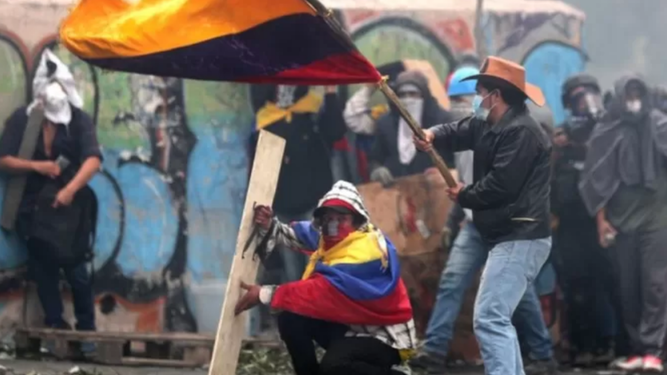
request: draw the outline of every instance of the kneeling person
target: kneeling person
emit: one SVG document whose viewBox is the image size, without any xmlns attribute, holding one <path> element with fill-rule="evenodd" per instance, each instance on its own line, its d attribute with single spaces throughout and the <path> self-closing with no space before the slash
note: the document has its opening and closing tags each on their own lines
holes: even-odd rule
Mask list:
<svg viewBox="0 0 667 375">
<path fill-rule="evenodd" d="M 279 332 L 289 352 L 297 375 L 357 375 L 390 374 L 392 367 L 399 365 L 411 356 L 416 346 L 414 323 L 407 291 L 402 281 L 395 247 L 381 232 L 370 223 L 368 213 L 355 186 L 342 181 L 335 184 L 319 203 L 312 222 L 298 222 L 286 225 L 274 218 L 270 207 L 258 206 L 255 211 L 255 223 L 259 226 L 262 237 L 268 236 L 267 250 L 279 245 L 310 254 L 310 262 L 301 280 L 277 286 L 241 285 L 248 291 L 239 301 L 236 307 L 237 314 L 260 303 L 268 305 L 274 310 L 279 311 L 278 320 Z M 319 364 L 315 352 L 314 341 L 327 351 Z"/>
</svg>

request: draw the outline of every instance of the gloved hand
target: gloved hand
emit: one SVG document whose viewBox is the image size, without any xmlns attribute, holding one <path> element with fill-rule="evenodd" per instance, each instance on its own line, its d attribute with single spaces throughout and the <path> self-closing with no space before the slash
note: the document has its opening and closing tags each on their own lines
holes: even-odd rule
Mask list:
<svg viewBox="0 0 667 375">
<path fill-rule="evenodd" d="M 379 182 L 385 187 L 391 186 L 394 182 L 394 178 L 388 168 L 384 167 L 377 167 L 371 172 L 370 176 L 370 180 L 374 182 Z"/>
</svg>

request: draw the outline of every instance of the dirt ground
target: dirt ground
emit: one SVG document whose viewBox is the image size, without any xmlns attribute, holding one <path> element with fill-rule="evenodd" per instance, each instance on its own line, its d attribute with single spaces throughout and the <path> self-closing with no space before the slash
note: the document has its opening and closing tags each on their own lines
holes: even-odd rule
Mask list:
<svg viewBox="0 0 667 375">
<path fill-rule="evenodd" d="M 6 353 L 0 353 L 0 375 L 208 375 L 207 368 L 194 369 L 107 366 L 85 363 L 59 362 L 52 359 L 38 360 L 29 360 L 15 359 Z M 281 348 L 262 348 L 260 349 L 246 349 L 242 351 L 236 375 L 293 375 L 289 362 L 289 358 L 285 350 Z M 447 374 L 466 375 L 483 375 L 483 370 L 482 366 L 474 367 L 454 367 L 446 369 Z M 563 368 L 560 375 L 617 375 L 612 372 L 604 369 L 584 371 L 577 369 L 573 370 Z M 421 375 L 416 371 L 412 375 Z"/>
<path fill-rule="evenodd" d="M 106 375 L 205 375 L 209 372 L 205 369 L 150 368 L 146 367 L 113 367 L 88 364 L 78 364 L 67 362 L 14 360 L 15 359 L 4 360 L 0 359 L 0 364 L 8 369 L 5 373 L 0 367 L 0 375 Z M 259 358 L 247 357 L 256 359 L 256 362 L 241 363 L 237 375 L 293 375 L 286 362 L 281 358 L 272 358 L 265 353 L 258 353 Z M 562 371 L 560 375 L 615 375 L 608 370 L 587 371 Z M 448 374 L 467 375 L 482 375 L 484 371 L 480 368 L 469 368 L 465 369 L 451 369 L 447 371 Z M 72 371 L 75 367 L 80 368 L 80 372 Z"/>
<path fill-rule="evenodd" d="M 0 375 L 62 375 L 66 374 L 77 375 L 204 375 L 209 373 L 206 368 L 193 369 L 171 368 L 131 367 L 108 366 L 86 363 L 60 362 L 52 359 L 36 360 L 20 360 L 1 352 L 0 365 Z M 286 352 L 281 349 L 256 349 L 242 351 L 238 368 L 236 375 L 292 375 L 291 370 Z M 75 368 L 81 370 L 77 372 Z"/>
</svg>

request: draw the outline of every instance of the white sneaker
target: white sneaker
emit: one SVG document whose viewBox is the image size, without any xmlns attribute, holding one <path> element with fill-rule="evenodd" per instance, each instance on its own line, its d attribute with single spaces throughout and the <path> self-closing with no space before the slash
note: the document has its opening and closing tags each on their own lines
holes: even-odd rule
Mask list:
<svg viewBox="0 0 667 375">
<path fill-rule="evenodd" d="M 635 356 L 628 359 L 619 359 L 613 362 L 612 365 L 615 368 L 620 369 L 626 371 L 630 371 L 641 370 L 644 366 L 644 362 L 643 357 Z"/>
<path fill-rule="evenodd" d="M 645 356 L 643 359 L 643 371 L 648 372 L 657 373 L 661 373 L 665 370 L 664 369 L 663 363 L 661 359 L 657 357 L 648 355 L 650 356 Z"/>
</svg>

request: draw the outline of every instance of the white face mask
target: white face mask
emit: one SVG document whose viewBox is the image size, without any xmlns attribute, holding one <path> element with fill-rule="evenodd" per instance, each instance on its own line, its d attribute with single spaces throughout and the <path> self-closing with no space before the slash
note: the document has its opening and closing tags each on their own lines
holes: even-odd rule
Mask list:
<svg viewBox="0 0 667 375">
<path fill-rule="evenodd" d="M 398 144 L 399 158 L 402 164 L 407 165 L 411 163 L 416 154 L 416 149 L 413 140 L 413 132 L 405 120 L 401 117 L 399 121 L 398 138 Z M 422 119 L 424 100 L 421 98 L 408 97 L 406 98 L 400 98 L 401 102 L 407 111 L 408 111 L 415 121 L 421 125 L 420 123 Z"/>
<path fill-rule="evenodd" d="M 642 101 L 639 99 L 634 99 L 636 100 L 631 100 L 626 102 L 626 107 L 629 113 L 635 113 L 635 114 L 640 112 L 642 108 Z"/>
<path fill-rule="evenodd" d="M 495 104 L 488 109 L 483 107 L 483 102 L 493 94 L 493 92 L 489 92 L 486 96 L 482 97 L 481 95 L 477 94 L 473 99 L 472 105 L 473 115 L 478 119 L 486 122 L 491 111 L 495 106 Z"/>
<path fill-rule="evenodd" d="M 424 100 L 421 98 L 417 98 L 412 97 L 408 98 L 401 98 L 400 100 L 405 108 L 413 117 L 417 122 L 421 121 L 421 117 L 423 109 Z"/>
</svg>

